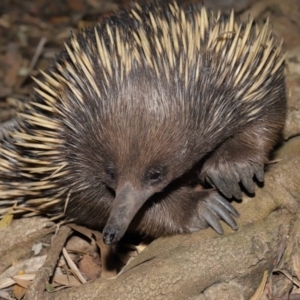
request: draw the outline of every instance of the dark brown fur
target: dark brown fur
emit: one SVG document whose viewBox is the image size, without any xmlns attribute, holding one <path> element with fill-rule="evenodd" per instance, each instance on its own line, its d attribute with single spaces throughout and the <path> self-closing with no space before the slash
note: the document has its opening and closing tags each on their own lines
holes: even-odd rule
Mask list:
<svg viewBox="0 0 300 300">
<path fill-rule="evenodd" d="M 106 169 L 112 168 L 113 172 L 118 172 L 119 179 L 131 182 L 138 188 L 148 183 L 140 179 L 148 168 L 166 165 L 170 173 L 166 181 L 172 183 L 149 199 L 138 213 L 129 229 L 153 236 L 167 235 L 192 231 L 206 226 L 208 214 L 219 217 L 213 206 L 221 206 L 213 199 L 220 196 L 215 192 L 207 190 L 200 191 L 194 190 L 197 182 L 204 183 L 207 176 L 225 196 L 241 198 L 240 180 L 250 193 L 254 193 L 253 177 L 257 174 L 258 179 L 262 180 L 263 168 L 268 159 L 268 154 L 278 139 L 278 134 L 282 127 L 284 116 L 284 103 L 279 99 L 285 99 L 283 78 L 278 82 L 274 82 L 274 87 L 279 86 L 279 90 L 270 91 L 268 98 L 278 97 L 278 104 L 273 105 L 274 110 L 266 107 L 269 111 L 268 115 L 261 114 L 256 120 L 246 124 L 243 108 L 235 113 L 235 119 L 216 135 L 211 132 L 204 136 L 200 133 L 208 121 L 206 116 L 208 109 L 204 100 L 202 108 L 203 112 L 196 131 L 193 127 L 194 118 L 190 116 L 188 127 L 180 123 L 186 121 L 185 116 L 180 115 L 180 108 L 164 120 L 162 127 L 158 127 L 157 131 L 151 131 L 156 124 L 149 116 L 142 118 L 143 108 L 139 107 L 122 116 L 122 106 L 114 109 L 105 124 L 102 118 L 98 118 L 101 124 L 89 123 L 82 114 L 80 121 L 86 125 L 70 152 L 70 146 L 74 141 L 74 136 L 68 136 L 67 128 L 63 131 L 69 153 L 66 158 L 72 167 L 70 174 L 74 174 L 66 184 L 75 183 L 80 187 L 78 183 L 96 175 L 93 182 L 89 179 L 87 188 L 77 191 L 74 185 L 73 195 L 68 207 L 68 215 L 81 223 L 101 229 L 105 226 L 114 200 L 117 181 L 110 180 L 105 173 Z M 140 104 L 152 97 L 155 84 L 145 73 L 137 72 L 136 78 L 126 88 L 129 97 L 139 100 Z M 225 99 L 231 92 L 215 90 L 216 97 Z M 223 126 L 225 118 L 221 116 L 215 125 L 214 131 Z M 124 94 L 119 91 L 111 90 L 111 100 Z M 187 154 L 181 157 L 179 151 L 187 144 Z M 104 127 L 104 136 L 97 136 L 97 129 Z M 204 155 L 206 159 L 202 168 L 196 168 Z M 213 74 L 206 74 L 207 80 L 213 83 Z M 164 97 L 165 89 L 156 92 Z M 171 93 L 165 96 L 166 102 L 172 97 Z M 127 95 L 120 101 L 126 105 Z M 228 111 L 234 109 L 233 104 L 229 104 Z M 216 227 L 215 220 L 211 220 L 211 225 Z M 101 113 L 94 108 L 95 115 Z M 236 179 L 236 173 L 240 174 L 240 179 Z M 201 91 L 201 82 L 197 87 Z M 121 122 L 123 128 L 117 128 Z M 279 95 L 272 95 L 273 91 Z M 96 116 L 90 118 L 95 121 Z M 128 78 L 128 83 L 133 79 Z M 196 180 L 199 173 L 199 181 Z M 194 176 L 190 176 L 191 171 Z"/>
</svg>

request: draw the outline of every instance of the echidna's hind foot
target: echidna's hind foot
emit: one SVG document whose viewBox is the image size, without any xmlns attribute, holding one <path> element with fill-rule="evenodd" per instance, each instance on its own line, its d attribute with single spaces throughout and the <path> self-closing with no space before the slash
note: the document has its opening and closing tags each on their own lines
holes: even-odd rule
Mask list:
<svg viewBox="0 0 300 300">
<path fill-rule="evenodd" d="M 214 187 L 216 187 L 225 197 L 230 198 L 234 197 L 241 200 L 242 196 L 241 183 L 249 194 L 254 194 L 255 188 L 254 177 L 261 182 L 264 180 L 264 164 L 266 160 L 266 154 L 264 148 L 245 134 L 241 134 L 225 141 L 218 149 L 217 148 L 205 162 L 201 171 L 201 177 Z"/>
<path fill-rule="evenodd" d="M 234 218 L 240 215 L 231 204 L 226 199 L 222 197 L 218 191 L 205 189 L 199 185 L 196 186 L 185 186 L 168 190 L 153 196 L 152 201 L 141 208 L 140 213 L 133 221 L 130 225 L 129 231 L 136 232 L 143 234 L 147 231 L 147 235 L 154 237 L 166 236 L 181 233 L 188 233 L 211 227 L 221 235 L 223 231 L 220 220 L 222 220 L 234 229 L 238 229 Z"/>
<path fill-rule="evenodd" d="M 236 230 L 238 227 L 234 218 L 232 217 L 239 217 L 239 214 L 233 206 L 216 191 L 208 191 L 202 190 L 199 194 L 203 200 L 198 202 L 198 209 L 197 213 L 191 220 L 189 228 L 191 232 L 199 230 L 209 226 L 213 228 L 218 234 L 223 234 L 223 229 L 220 223 L 220 219 L 226 222 L 231 228 Z"/>
</svg>

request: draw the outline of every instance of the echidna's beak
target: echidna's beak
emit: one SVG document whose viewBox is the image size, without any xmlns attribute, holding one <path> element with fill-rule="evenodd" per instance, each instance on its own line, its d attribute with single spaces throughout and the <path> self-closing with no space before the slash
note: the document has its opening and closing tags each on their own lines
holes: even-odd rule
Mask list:
<svg viewBox="0 0 300 300">
<path fill-rule="evenodd" d="M 105 244 L 111 244 L 119 241 L 123 236 L 132 220 L 138 211 L 146 201 L 150 197 L 152 193 L 143 191 L 144 192 L 139 192 L 134 189 L 131 184 L 127 182 L 121 188 L 116 190 L 116 195 L 110 215 L 107 223 L 102 233 L 103 235 L 103 240 Z"/>
</svg>

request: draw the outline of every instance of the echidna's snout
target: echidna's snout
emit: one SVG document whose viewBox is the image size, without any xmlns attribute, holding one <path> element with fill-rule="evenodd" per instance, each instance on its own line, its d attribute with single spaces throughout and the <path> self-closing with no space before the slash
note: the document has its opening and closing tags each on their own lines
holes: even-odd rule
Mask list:
<svg viewBox="0 0 300 300">
<path fill-rule="evenodd" d="M 126 182 L 126 183 L 116 190 L 116 197 L 114 201 L 112 209 L 107 223 L 102 232 L 103 236 L 103 240 L 105 244 L 111 244 L 119 241 L 123 236 L 132 220 L 136 214 L 149 197 L 151 196 L 152 192 L 146 191 L 136 191 L 130 183 Z"/>
</svg>

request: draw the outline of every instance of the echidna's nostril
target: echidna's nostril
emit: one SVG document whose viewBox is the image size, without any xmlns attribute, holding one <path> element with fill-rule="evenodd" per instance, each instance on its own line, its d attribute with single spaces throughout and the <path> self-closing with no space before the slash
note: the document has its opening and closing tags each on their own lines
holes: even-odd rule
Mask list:
<svg viewBox="0 0 300 300">
<path fill-rule="evenodd" d="M 113 243 L 119 241 L 115 239 L 118 235 L 118 230 L 110 225 L 109 225 L 105 227 L 102 234 L 103 236 L 103 242 L 107 245 L 109 245 Z"/>
</svg>

